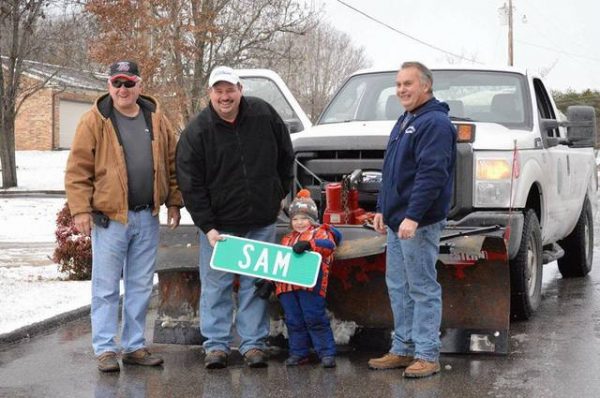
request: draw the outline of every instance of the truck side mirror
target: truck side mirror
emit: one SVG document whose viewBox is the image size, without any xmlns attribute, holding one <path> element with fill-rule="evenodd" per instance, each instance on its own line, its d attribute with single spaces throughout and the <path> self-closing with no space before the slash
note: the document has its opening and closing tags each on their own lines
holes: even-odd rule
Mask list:
<svg viewBox="0 0 600 398">
<path fill-rule="evenodd" d="M 569 106 L 567 110 L 568 123 L 567 124 L 567 139 L 571 146 L 578 147 L 595 147 L 597 134 L 596 129 L 596 120 L 594 107 L 589 106 Z"/>
<path fill-rule="evenodd" d="M 303 126 L 301 121 L 298 119 L 289 119 L 285 120 L 286 127 L 287 126 L 290 133 L 291 134 L 299 132 L 303 130 Z"/>
<path fill-rule="evenodd" d="M 559 127 L 559 123 L 557 120 L 553 119 L 541 119 L 541 129 L 546 132 L 549 130 L 552 130 Z"/>
<path fill-rule="evenodd" d="M 540 119 L 540 128 L 545 148 L 556 146 L 561 142 L 560 138 L 554 137 L 552 132 L 559 127 L 559 122 L 554 119 Z"/>
</svg>

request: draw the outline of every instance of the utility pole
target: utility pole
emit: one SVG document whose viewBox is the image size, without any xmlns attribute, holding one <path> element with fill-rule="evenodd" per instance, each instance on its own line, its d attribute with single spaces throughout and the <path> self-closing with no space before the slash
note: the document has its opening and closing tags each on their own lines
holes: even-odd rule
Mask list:
<svg viewBox="0 0 600 398">
<path fill-rule="evenodd" d="M 508 64 L 509 66 L 513 66 L 513 11 L 512 0 L 508 0 L 508 11 L 507 9 L 508 15 Z"/>
<path fill-rule="evenodd" d="M 513 23 L 514 19 L 513 16 L 514 12 L 513 7 L 513 0 L 508 0 L 508 4 L 504 2 L 503 6 L 498 8 L 500 20 L 502 26 L 508 25 L 508 66 L 514 66 L 513 49 Z M 525 22 L 525 16 L 523 16 L 523 22 Z"/>
</svg>

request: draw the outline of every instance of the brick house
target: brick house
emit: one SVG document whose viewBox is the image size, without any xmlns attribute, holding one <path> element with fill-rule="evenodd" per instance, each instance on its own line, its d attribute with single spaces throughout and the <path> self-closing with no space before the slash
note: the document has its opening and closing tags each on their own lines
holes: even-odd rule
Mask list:
<svg viewBox="0 0 600 398">
<path fill-rule="evenodd" d="M 107 75 L 25 60 L 23 80 L 24 87 L 46 82 L 45 86 L 25 100 L 18 112 L 15 127 L 15 142 L 17 150 L 48 150 L 70 148 L 77 124 L 82 114 L 89 110 L 98 96 L 107 91 L 106 84 Z"/>
</svg>

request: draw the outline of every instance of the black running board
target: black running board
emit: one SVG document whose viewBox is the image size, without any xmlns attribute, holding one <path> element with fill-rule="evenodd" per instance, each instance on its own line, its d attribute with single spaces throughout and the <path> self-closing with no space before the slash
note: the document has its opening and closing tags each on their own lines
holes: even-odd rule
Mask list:
<svg viewBox="0 0 600 398">
<path fill-rule="evenodd" d="M 545 246 L 543 252 L 543 264 L 546 264 L 559 259 L 563 257 L 565 254 L 564 250 L 557 243 L 553 243 L 553 244 Z"/>
</svg>

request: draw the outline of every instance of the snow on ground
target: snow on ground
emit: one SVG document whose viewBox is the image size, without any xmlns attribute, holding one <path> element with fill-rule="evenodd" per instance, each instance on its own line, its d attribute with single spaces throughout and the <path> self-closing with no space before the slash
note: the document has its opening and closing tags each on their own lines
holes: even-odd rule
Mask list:
<svg viewBox="0 0 600 398">
<path fill-rule="evenodd" d="M 36 197 L 30 198 L 7 196 L 0 196 L 0 242 L 4 243 L 9 242 L 55 242 L 54 235 L 56 216 L 65 204 L 65 198 L 52 198 Z"/>
<path fill-rule="evenodd" d="M 65 203 L 65 198 L 29 197 L 19 197 L 11 195 L 1 195 L 0 200 L 0 293 L 0 334 L 6 333 L 53 316 L 88 305 L 91 297 L 90 281 L 68 281 L 51 259 L 55 244 L 54 232 L 56 216 Z M 17 151 L 16 155 L 18 187 L 8 191 L 63 190 L 64 169 L 69 151 Z"/>
<path fill-rule="evenodd" d="M 58 271 L 56 265 L 36 266 L 6 267 L 0 265 L 0 290 L 2 294 L 0 301 L 0 334 L 9 332 L 30 324 L 50 318 L 56 315 L 88 305 L 91 297 L 90 281 L 65 281 Z"/>
<path fill-rule="evenodd" d="M 17 181 L 18 187 L 8 189 L 8 191 L 54 190 L 64 190 L 64 171 L 68 156 L 70 152 L 65 150 L 58 151 L 16 151 L 15 158 L 17 169 Z M 0 173 L 0 184 L 3 179 Z"/>
<path fill-rule="evenodd" d="M 19 328 L 86 305 L 90 303 L 91 289 L 89 281 L 67 281 L 51 259 L 55 244 L 54 234 L 56 214 L 64 204 L 64 198 L 40 198 L 0 197 L 0 292 L 0 335 Z"/>
</svg>

